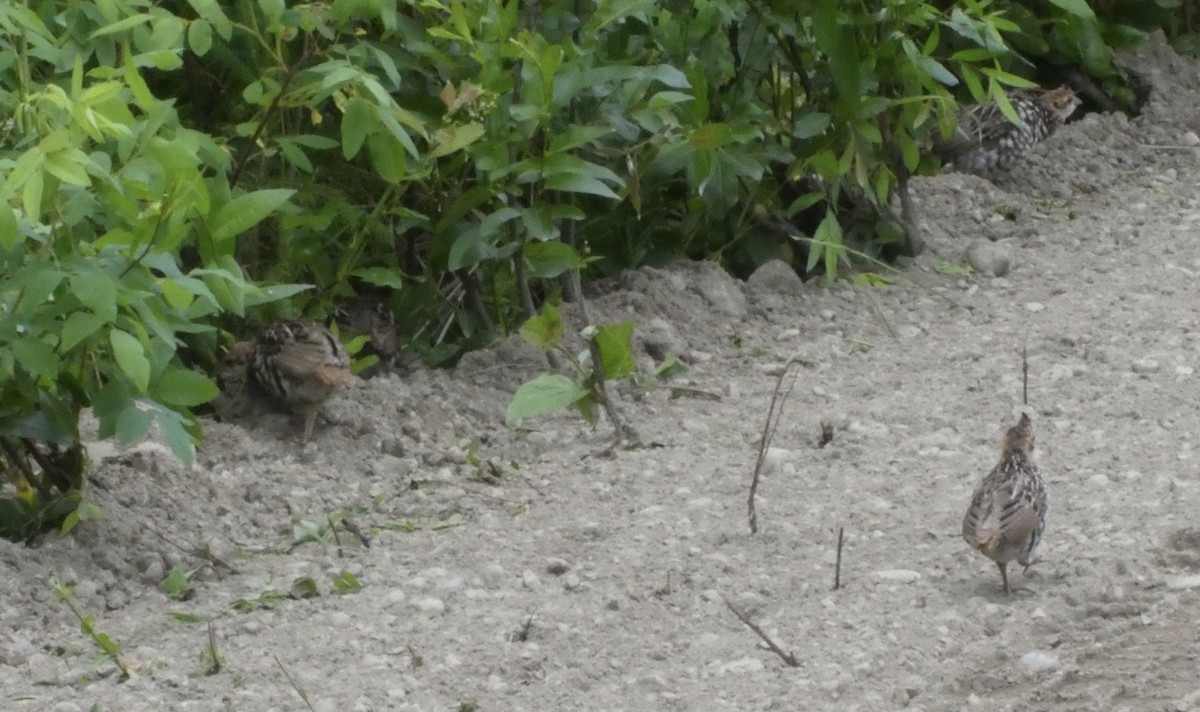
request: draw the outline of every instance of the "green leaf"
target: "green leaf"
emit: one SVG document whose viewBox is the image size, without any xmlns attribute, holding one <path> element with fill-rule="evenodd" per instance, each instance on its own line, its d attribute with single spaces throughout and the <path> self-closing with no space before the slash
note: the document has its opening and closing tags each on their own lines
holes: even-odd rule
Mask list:
<svg viewBox="0 0 1200 712">
<path fill-rule="evenodd" d="M 159 278 L 157 283 L 167 304 L 176 309 L 187 309 L 197 296 L 192 290 L 175 280 L 168 278 Z M 207 287 L 197 280 L 191 280 L 201 287 L 203 291 L 208 292 Z"/>
<path fill-rule="evenodd" d="M 352 271 L 351 275 L 355 276 L 372 285 L 386 287 L 398 290 L 404 287 L 402 274 L 398 269 L 382 267 L 361 267 Z"/>
<path fill-rule="evenodd" d="M 64 278 L 65 274 L 44 264 L 39 264 L 18 275 L 15 279 L 6 286 L 25 290 L 22 296 L 20 313 L 33 313 L 49 300 Z"/>
<path fill-rule="evenodd" d="M 856 107 L 861 100 L 862 89 L 860 76 L 864 65 L 854 35 L 847 26 L 841 24 L 842 11 L 839 0 L 815 0 L 812 4 L 811 16 L 817 46 L 825 53 L 837 93 L 838 106 Z"/>
<path fill-rule="evenodd" d="M 614 129 L 604 126 L 571 126 L 554 136 L 547 150 L 547 155 L 567 151 L 592 142 L 611 133 Z"/>
<path fill-rule="evenodd" d="M 807 193 L 799 197 L 791 203 L 787 209 L 786 214 L 790 217 L 826 199 L 826 195 L 820 191 Z"/>
<path fill-rule="evenodd" d="M 57 151 L 46 155 L 43 164 L 44 170 L 66 184 L 85 188 L 90 186 L 90 179 L 83 167 L 77 162 L 73 160 L 69 151 Z"/>
<path fill-rule="evenodd" d="M 562 173 L 546 178 L 545 187 L 552 190 L 595 195 L 616 200 L 621 198 L 605 183 L 593 177 L 579 174 Z"/>
<path fill-rule="evenodd" d="M 173 620 L 184 623 L 206 623 L 212 619 L 208 616 L 194 613 L 179 611 L 172 611 L 167 614 Z"/>
<path fill-rule="evenodd" d="M 153 420 L 152 414 L 140 408 L 136 402 L 131 402 L 118 414 L 115 425 L 115 435 L 122 444 L 129 444 L 141 438 L 148 432 Z"/>
<path fill-rule="evenodd" d="M 293 580 L 289 593 L 291 598 L 299 600 L 316 598 L 321 595 L 314 579 L 310 577 L 300 577 Z"/>
<path fill-rule="evenodd" d="M 186 467 L 190 468 L 194 464 L 195 454 L 195 439 L 187 429 L 187 425 L 192 421 L 187 421 L 181 414 L 173 410 L 155 404 L 154 409 L 159 428 L 172 451 Z"/>
<path fill-rule="evenodd" d="M 634 326 L 632 320 L 618 324 L 598 327 L 594 338 L 600 353 L 604 376 L 609 380 L 620 379 L 632 373 L 636 367 L 633 356 L 632 337 Z"/>
<path fill-rule="evenodd" d="M 563 375 L 557 374 L 544 374 L 522 385 L 515 394 L 506 411 L 505 420 L 510 427 L 527 418 L 546 414 L 573 404 L 588 395 L 589 391 Z"/>
<path fill-rule="evenodd" d="M 345 594 L 356 593 L 362 589 L 362 585 L 355 575 L 349 571 L 343 570 L 333 581 L 334 592 L 338 594 Z"/>
<path fill-rule="evenodd" d="M 207 403 L 217 396 L 218 388 L 208 377 L 195 371 L 171 365 L 158 380 L 155 395 L 163 404 L 189 407 Z"/>
<path fill-rule="evenodd" d="M 461 150 L 473 143 L 483 136 L 485 132 L 484 126 L 479 123 L 469 123 L 464 125 L 454 125 L 448 126 L 436 132 L 433 137 L 435 142 L 433 149 L 429 152 L 428 157 L 432 159 L 442 157 Z"/>
<path fill-rule="evenodd" d="M 807 113 L 796 120 L 793 126 L 792 133 L 793 137 L 803 139 L 811 138 L 819 135 L 825 132 L 831 124 L 831 116 L 826 113 L 818 111 L 813 111 Z"/>
<path fill-rule="evenodd" d="M 958 85 L 958 80 L 948 69 L 935 59 L 924 55 L 920 55 L 914 59 L 918 65 L 929 75 L 943 85 L 952 87 Z"/>
<path fill-rule="evenodd" d="M 148 386 L 150 373 L 150 367 L 142 344 L 136 337 L 121 329 L 115 328 L 110 332 L 110 341 L 115 359 L 118 365 L 131 379 L 140 392 L 145 392 Z"/>
<path fill-rule="evenodd" d="M 216 23 L 228 22 L 228 18 L 223 11 L 218 0 L 187 0 L 200 18 Z"/>
<path fill-rule="evenodd" d="M 212 43 L 212 27 L 210 23 L 203 19 L 198 19 L 190 22 L 188 29 L 188 44 L 192 51 L 198 56 L 203 57 L 211 49 Z"/>
<path fill-rule="evenodd" d="M 694 130 L 688 138 L 697 150 L 704 151 L 713 151 L 733 141 L 733 130 L 728 124 L 720 123 L 707 123 Z"/>
<path fill-rule="evenodd" d="M 947 260 L 939 260 L 934 263 L 933 268 L 937 273 L 950 276 L 961 276 L 973 274 L 976 270 L 968 264 L 960 263 Z"/>
<path fill-rule="evenodd" d="M 316 521 L 305 519 L 301 519 L 293 523 L 293 530 L 292 537 L 294 543 L 302 543 L 312 541 L 319 541 L 323 534 L 322 525 Z"/>
<path fill-rule="evenodd" d="M 60 337 L 59 351 L 63 353 L 67 352 L 86 339 L 102 327 L 107 321 L 94 313 L 83 311 L 77 311 L 69 315 L 63 326 Z"/>
<path fill-rule="evenodd" d="M 407 156 L 403 146 L 392 134 L 378 133 L 370 135 L 367 140 L 370 162 L 372 167 L 381 179 L 393 184 L 399 184 L 407 175 Z"/>
<path fill-rule="evenodd" d="M 987 100 L 987 94 L 982 85 L 979 74 L 971 66 L 963 65 L 960 69 L 965 84 L 970 92 L 973 99 L 977 102 L 983 102 Z"/>
<path fill-rule="evenodd" d="M 350 100 L 345 109 L 341 124 L 342 144 L 342 152 L 345 159 L 350 160 L 358 154 L 368 135 L 378 126 L 376 110 L 371 103 L 360 97 L 355 97 Z"/>
<path fill-rule="evenodd" d="M 80 302 L 91 308 L 93 312 L 107 323 L 115 321 L 117 314 L 117 307 L 116 303 L 117 293 L 116 284 L 109 275 L 101 270 L 93 268 L 72 275 L 69 281 L 70 288 Z"/>
<path fill-rule="evenodd" d="M 209 225 L 213 242 L 218 243 L 234 238 L 260 222 L 291 197 L 296 191 L 289 189 L 266 189 L 245 194 L 232 199 L 219 209 Z"/>
<path fill-rule="evenodd" d="M 12 342 L 10 347 L 17 362 L 27 373 L 36 378 L 44 378 L 53 381 L 58 377 L 59 365 L 59 359 L 50 345 L 38 339 L 30 338 L 24 338 Z"/>
<path fill-rule="evenodd" d="M 958 51 L 953 54 L 950 59 L 957 62 L 979 63 L 991 59 L 996 55 L 995 51 L 978 47 L 976 48 L 970 48 Z"/>
<path fill-rule="evenodd" d="M 314 170 L 314 166 L 303 149 L 298 146 L 295 142 L 287 138 L 278 138 L 277 144 L 282 154 L 287 161 L 295 167 L 306 173 L 312 173 Z"/>
<path fill-rule="evenodd" d="M 161 590 L 170 598 L 174 600 L 182 600 L 187 595 L 189 588 L 190 574 L 187 570 L 180 566 L 176 565 L 160 583 Z"/>
<path fill-rule="evenodd" d="M 563 335 L 565 328 L 558 310 L 548 301 L 543 307 L 540 314 L 530 318 L 521 326 L 519 333 L 525 341 L 545 351 L 555 346 Z"/>
<path fill-rule="evenodd" d="M 1051 4 L 1056 6 L 1075 16 L 1085 19 L 1096 20 L 1095 13 L 1085 0 L 1050 0 Z"/>
<path fill-rule="evenodd" d="M 35 222 L 41 219 L 43 193 L 45 184 L 44 173 L 40 170 L 29 176 L 22 187 L 22 206 L 28 219 Z"/>
<path fill-rule="evenodd" d="M 20 233 L 18 224 L 15 213 L 11 206 L 4 202 L 0 202 L 0 249 L 7 250 L 11 249 L 23 239 Z"/>
<path fill-rule="evenodd" d="M 148 14 L 138 14 L 118 21 L 103 27 L 90 35 L 89 39 L 93 39 L 107 35 L 122 32 L 147 22 L 154 18 Z"/>
<path fill-rule="evenodd" d="M 556 277 L 574 268 L 582 266 L 583 262 L 577 252 L 570 246 L 564 243 L 556 241 L 548 241 L 526 244 L 523 249 L 523 255 L 528 265 L 528 276 L 540 279 L 548 279 Z"/>
</svg>

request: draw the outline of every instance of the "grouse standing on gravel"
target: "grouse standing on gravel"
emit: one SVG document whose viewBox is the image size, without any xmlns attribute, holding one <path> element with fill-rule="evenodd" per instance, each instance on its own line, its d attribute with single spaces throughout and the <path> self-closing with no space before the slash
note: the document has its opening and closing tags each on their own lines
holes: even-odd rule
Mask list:
<svg viewBox="0 0 1200 712">
<path fill-rule="evenodd" d="M 337 386 L 352 383 L 355 379 L 350 370 L 350 358 L 337 337 L 324 326 L 308 320 L 286 320 L 274 324 L 265 329 L 255 342 L 238 342 L 225 355 L 225 371 L 235 372 L 239 366 L 244 369 L 252 382 L 267 396 L 292 409 L 298 410 L 304 417 L 303 443 L 308 441 L 311 437 L 319 405 L 330 397 Z"/>
<path fill-rule="evenodd" d="M 1038 143 L 1050 136 L 1073 114 L 1081 102 L 1069 87 L 1062 87 L 1052 90 L 1021 90 L 1012 92 L 1007 95 L 1021 121 L 1020 125 L 1012 123 L 994 102 L 968 106 L 959 111 L 957 128 L 950 135 L 935 141 L 934 150 L 947 164 L 952 162 L 955 170 L 982 175 L 997 169 L 1007 170 L 1013 166 Z"/>
<path fill-rule="evenodd" d="M 962 526 L 962 535 L 968 544 L 994 561 L 999 569 L 1006 595 L 1012 592 L 1006 570 L 1007 564 L 1014 559 L 1026 568 L 1036 561 L 1038 549 L 1046 523 L 1049 508 L 1043 479 L 1033 455 L 1034 439 L 1032 424 L 1027 414 L 1022 414 L 1018 423 L 1007 431 L 1003 440 L 1000 462 L 987 476 L 974 492 Z"/>
</svg>

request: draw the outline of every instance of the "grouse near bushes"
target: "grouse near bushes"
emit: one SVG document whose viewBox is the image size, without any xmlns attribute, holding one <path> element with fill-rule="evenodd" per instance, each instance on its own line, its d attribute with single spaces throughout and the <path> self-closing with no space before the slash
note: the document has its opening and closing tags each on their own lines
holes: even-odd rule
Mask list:
<svg viewBox="0 0 1200 712">
<path fill-rule="evenodd" d="M 994 561 L 999 569 L 1006 595 L 1012 591 L 1007 574 L 1007 564 L 1015 560 L 1026 568 L 1035 562 L 1049 511 L 1043 477 L 1033 457 L 1034 439 L 1032 424 L 1027 414 L 1023 413 L 1018 423 L 1007 431 L 1003 440 L 1000 462 L 986 477 L 974 492 L 962 526 L 962 536 L 970 546 Z"/>
<path fill-rule="evenodd" d="M 227 361 L 247 360 L 250 380 L 266 395 L 284 405 L 300 412 L 304 419 L 302 442 L 307 442 L 311 437 L 319 405 L 329 398 L 338 386 L 352 383 L 355 379 L 350 370 L 350 358 L 337 337 L 324 326 L 308 320 L 286 320 L 274 324 L 265 329 L 254 343 L 240 342 L 227 354 Z"/>
<path fill-rule="evenodd" d="M 1080 105 L 1080 99 L 1066 86 L 1050 90 L 1017 90 L 1006 95 L 1022 122 L 1016 125 L 1003 113 L 995 102 L 964 107 L 959 113 L 957 127 L 950 135 L 935 141 L 933 150 L 947 163 L 952 163 L 955 170 L 981 175 L 985 175 L 997 169 L 1006 170 L 1013 166 L 1037 144 L 1053 134 Z"/>
<path fill-rule="evenodd" d="M 349 300 L 335 310 L 334 315 L 340 333 L 351 336 L 367 335 L 368 339 L 358 357 L 374 355 L 378 359 L 376 363 L 359 373 L 360 377 L 367 378 L 396 368 L 401 344 L 394 314 L 384 299 L 373 295 L 362 295 Z"/>
</svg>

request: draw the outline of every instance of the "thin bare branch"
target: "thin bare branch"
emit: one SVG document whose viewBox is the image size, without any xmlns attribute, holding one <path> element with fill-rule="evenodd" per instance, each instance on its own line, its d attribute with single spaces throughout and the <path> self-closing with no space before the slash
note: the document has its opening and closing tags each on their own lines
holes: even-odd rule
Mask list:
<svg viewBox="0 0 1200 712">
<path fill-rule="evenodd" d="M 728 599 L 723 597 L 723 601 L 739 620 L 760 637 L 772 652 L 779 656 L 789 667 L 799 667 L 799 663 L 793 653 L 786 652 L 767 635 L 761 628 L 750 619 L 748 615 L 734 606 Z"/>
<path fill-rule="evenodd" d="M 760 476 L 770 444 L 773 439 L 781 418 L 782 410 L 794 387 L 799 372 L 794 372 L 791 381 L 782 393 L 784 380 L 798 360 L 793 358 L 785 366 L 777 380 L 770 404 L 766 422 L 763 428 L 748 497 L 748 517 L 751 534 L 757 533 L 756 495 Z"/>
</svg>

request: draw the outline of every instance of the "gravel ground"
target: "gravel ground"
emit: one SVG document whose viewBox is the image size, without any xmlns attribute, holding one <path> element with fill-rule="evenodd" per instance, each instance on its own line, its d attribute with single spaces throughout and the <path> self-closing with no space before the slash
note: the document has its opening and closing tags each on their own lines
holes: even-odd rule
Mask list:
<svg viewBox="0 0 1200 712">
<path fill-rule="evenodd" d="M 1143 117 L 1089 115 L 1065 128 L 1015 171 L 992 182 L 953 173 L 913 182 L 931 249 L 889 288 L 802 284 L 782 265 L 769 265 L 743 284 L 702 263 L 633 271 L 591 297 L 591 310 L 604 322 L 636 316 L 640 363 L 674 352 L 688 368 L 668 384 L 619 387 L 619 406 L 647 446 L 611 451 L 607 425 L 591 430 L 566 413 L 511 432 L 501 418 L 514 387 L 543 368 L 538 356 L 516 341 L 468 358 L 453 372 L 424 371 L 361 382 L 327 404 L 313 444 L 295 446 L 296 421 L 274 414 L 249 425 L 210 424 L 196 467 L 185 471 L 153 441 L 122 452 L 100 449 L 94 496 L 107 518 L 83 523 L 72 538 L 50 537 L 31 548 L 0 542 L 0 703 L 7 710 L 298 710 L 302 689 L 315 710 L 1199 710 L 1200 476 L 1197 472 L 1200 236 L 1200 152 L 1146 146 L 1184 144 L 1200 111 L 1200 64 L 1175 57 L 1159 40 L 1126 60 L 1155 86 Z M 1029 591 L 1005 597 L 994 565 L 964 545 L 958 531 L 972 488 L 996 462 L 998 439 L 1021 405 L 1021 348 L 1028 349 L 1030 401 L 1052 508 L 1040 564 L 1012 577 Z M 746 495 L 773 389 L 786 360 L 804 360 L 765 462 L 758 492 L 758 534 L 747 529 Z M 122 683 L 47 584 L 52 575 L 76 587 L 75 600 L 118 643 L 135 676 Z M 189 598 L 171 601 L 157 585 L 175 565 L 195 572 Z M 790 667 L 732 614 L 728 600 L 796 659 Z M 845 531 L 840 590 L 832 590 L 839 528 Z M 206 675 L 210 630 L 224 665 Z M 284 597 L 305 577 L 316 587 L 314 597 Z M 833 442 L 817 447 L 822 422 L 833 426 Z M 345 571 L 362 587 L 338 593 Z M 964 276 L 946 268 L 968 263 L 980 271 Z"/>
</svg>

